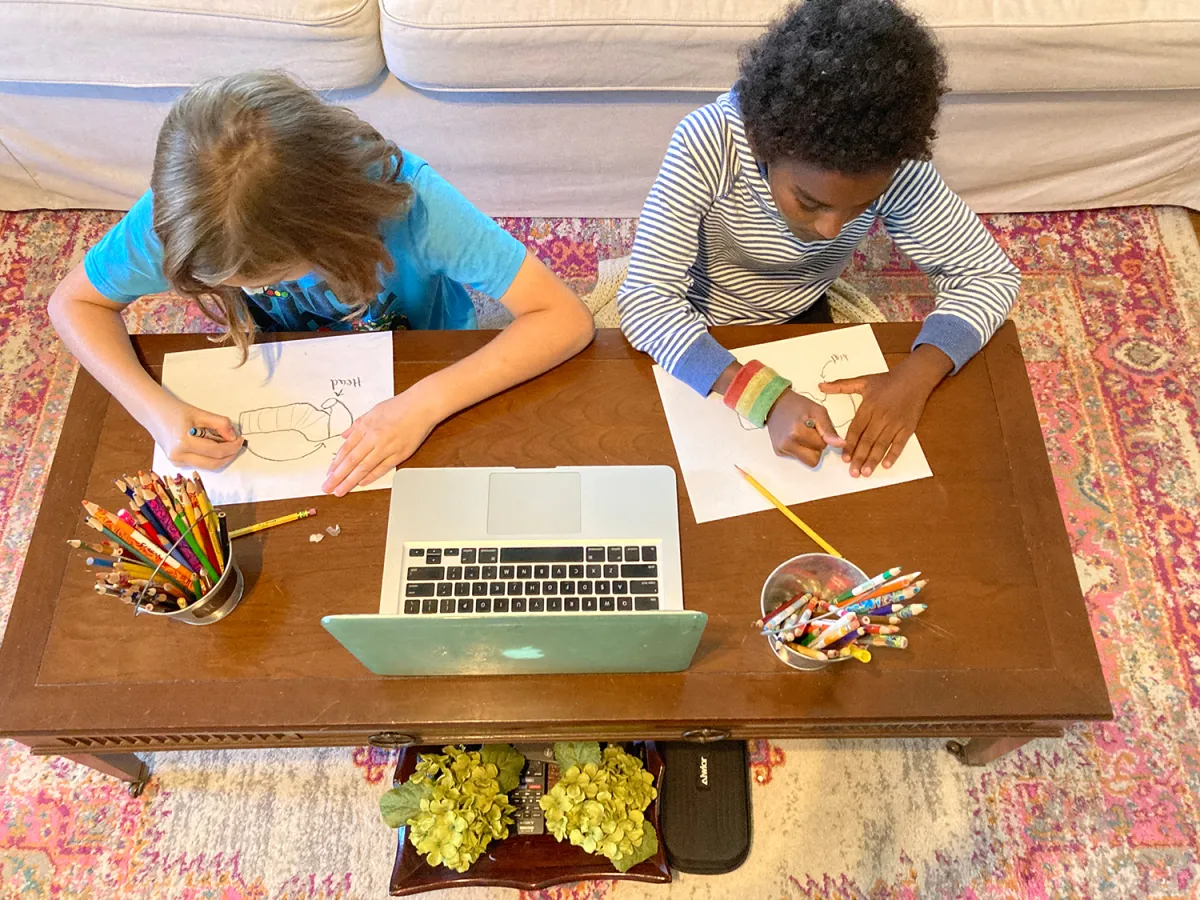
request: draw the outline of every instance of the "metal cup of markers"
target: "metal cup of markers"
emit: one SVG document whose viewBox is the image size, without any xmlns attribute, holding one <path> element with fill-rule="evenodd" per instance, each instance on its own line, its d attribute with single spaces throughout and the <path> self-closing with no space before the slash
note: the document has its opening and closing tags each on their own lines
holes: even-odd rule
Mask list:
<svg viewBox="0 0 1200 900">
<path fill-rule="evenodd" d="M 226 617 L 241 602 L 244 592 L 244 578 L 232 550 L 232 543 L 224 523 L 224 512 L 216 511 L 221 523 L 219 530 L 222 553 L 225 559 L 225 567 L 219 579 L 208 592 L 182 609 L 166 611 L 158 611 L 145 604 L 135 604 L 135 615 L 148 615 L 167 618 L 191 625 L 211 625 Z"/>
<path fill-rule="evenodd" d="M 809 593 L 819 597 L 831 599 L 841 593 L 867 580 L 868 576 L 859 568 L 845 559 L 822 553 L 810 553 L 793 557 L 776 568 L 766 580 L 761 593 L 761 609 L 764 617 L 798 594 Z M 770 633 L 767 637 L 774 654 L 790 667 L 801 670 L 815 670 L 852 658 L 845 656 L 823 661 L 811 659 L 794 652 L 774 635 Z"/>
</svg>

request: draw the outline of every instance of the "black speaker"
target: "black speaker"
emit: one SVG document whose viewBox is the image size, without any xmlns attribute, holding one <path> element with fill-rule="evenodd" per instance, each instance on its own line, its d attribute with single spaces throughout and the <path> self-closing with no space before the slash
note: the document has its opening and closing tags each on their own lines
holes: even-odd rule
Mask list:
<svg viewBox="0 0 1200 900">
<path fill-rule="evenodd" d="M 751 845 L 751 803 L 748 754 L 745 741 L 723 741 L 714 743 L 661 742 L 664 769 L 658 802 L 662 839 L 670 865 L 681 872 L 699 874 L 722 874 L 738 868 L 746 859 Z"/>
</svg>

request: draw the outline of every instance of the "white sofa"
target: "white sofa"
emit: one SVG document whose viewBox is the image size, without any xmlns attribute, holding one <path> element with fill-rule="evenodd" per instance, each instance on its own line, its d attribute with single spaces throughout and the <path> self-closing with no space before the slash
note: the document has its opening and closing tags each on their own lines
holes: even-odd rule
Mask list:
<svg viewBox="0 0 1200 900">
<path fill-rule="evenodd" d="M 281 67 L 353 108 L 388 136 L 429 160 L 483 209 L 495 215 L 636 216 L 675 123 L 728 87 L 736 75 L 736 51 L 784 7 L 781 0 L 0 0 L 0 208 L 127 207 L 148 183 L 155 134 L 169 104 L 182 88 L 205 76 L 256 67 Z M 979 211 L 1023 211 L 1150 203 L 1200 206 L 1200 0 L 909 0 L 936 32 L 949 58 L 953 91 L 945 103 L 936 160 L 948 181 Z"/>
</svg>

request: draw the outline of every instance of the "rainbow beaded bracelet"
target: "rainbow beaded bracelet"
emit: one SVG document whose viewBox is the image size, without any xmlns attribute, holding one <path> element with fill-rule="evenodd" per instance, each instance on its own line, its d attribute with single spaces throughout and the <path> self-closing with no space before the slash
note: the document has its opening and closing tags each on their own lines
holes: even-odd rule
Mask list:
<svg viewBox="0 0 1200 900">
<path fill-rule="evenodd" d="M 791 386 L 791 382 L 757 360 L 751 360 L 742 366 L 724 394 L 724 403 L 756 427 L 761 428 L 765 426 L 768 415 L 780 396 Z"/>
</svg>

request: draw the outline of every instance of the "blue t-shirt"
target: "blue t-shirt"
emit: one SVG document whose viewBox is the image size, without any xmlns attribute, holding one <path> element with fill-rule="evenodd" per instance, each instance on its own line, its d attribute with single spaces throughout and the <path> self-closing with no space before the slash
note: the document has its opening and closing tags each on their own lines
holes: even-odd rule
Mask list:
<svg viewBox="0 0 1200 900">
<path fill-rule="evenodd" d="M 381 291 L 360 319 L 343 321 L 352 307 L 340 301 L 322 278 L 313 274 L 244 293 L 255 319 L 263 330 L 294 331 L 325 329 L 343 330 L 434 329 L 470 329 L 476 326 L 475 310 L 463 284 L 497 299 L 507 291 L 524 260 L 526 247 L 478 210 L 422 159 L 405 151 L 399 176 L 414 189 L 411 201 L 401 214 L 382 223 L 381 233 L 395 264 L 391 272 L 380 272 Z M 85 256 L 84 269 L 95 290 L 115 302 L 130 302 L 140 296 L 169 290 L 162 270 L 163 250 L 152 224 L 152 192 L 147 192 Z"/>
</svg>

